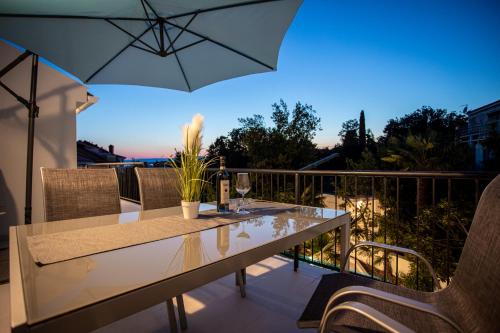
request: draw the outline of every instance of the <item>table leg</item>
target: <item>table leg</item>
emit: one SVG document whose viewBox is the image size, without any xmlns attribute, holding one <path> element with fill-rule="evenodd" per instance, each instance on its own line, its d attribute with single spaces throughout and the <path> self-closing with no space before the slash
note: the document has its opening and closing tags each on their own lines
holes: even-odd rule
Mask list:
<svg viewBox="0 0 500 333">
<path fill-rule="evenodd" d="M 166 300 L 168 319 L 169 319 L 170 331 L 172 333 L 176 333 L 178 332 L 174 306 L 173 304 L 173 300 L 171 299 Z"/>
<path fill-rule="evenodd" d="M 241 269 L 243 284 L 246 284 L 246 268 L 242 268 L 244 269 Z M 237 272 L 235 272 L 235 285 L 238 286 L 239 286 L 239 284 Z"/>
<path fill-rule="evenodd" d="M 245 285 L 243 278 L 242 270 L 237 270 L 236 273 L 237 282 L 240 289 L 240 293 L 243 298 L 246 296 Z"/>
<path fill-rule="evenodd" d="M 246 268 L 242 268 L 244 269 L 241 269 L 243 284 L 246 285 Z"/>
<path fill-rule="evenodd" d="M 294 248 L 294 271 L 297 272 L 299 265 L 299 245 L 295 245 Z"/>
<path fill-rule="evenodd" d="M 340 232 L 341 240 L 341 247 L 340 251 L 341 263 L 344 259 L 348 260 L 348 258 L 346 258 L 347 253 L 350 247 L 350 218 L 348 218 L 346 223 L 342 224 Z"/>
<path fill-rule="evenodd" d="M 179 317 L 180 324 L 181 330 L 186 330 L 187 328 L 187 321 L 184 304 L 183 299 L 183 295 L 178 295 L 180 296 L 176 296 L 177 305 Z"/>
</svg>

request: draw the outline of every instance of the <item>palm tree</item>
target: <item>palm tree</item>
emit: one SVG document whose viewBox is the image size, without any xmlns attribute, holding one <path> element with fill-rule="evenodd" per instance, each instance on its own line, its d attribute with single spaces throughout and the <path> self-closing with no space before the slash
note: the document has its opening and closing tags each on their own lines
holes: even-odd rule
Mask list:
<svg viewBox="0 0 500 333">
<path fill-rule="evenodd" d="M 417 135 L 408 135 L 404 144 L 400 144 L 399 140 L 395 138 L 389 139 L 390 148 L 388 149 L 389 155 L 380 159 L 386 162 L 395 164 L 404 171 L 424 171 L 439 170 L 439 159 L 435 153 L 435 133 L 431 132 L 428 137 L 424 137 Z M 417 205 L 421 207 L 426 201 L 426 196 L 428 185 L 425 179 L 421 178 L 417 178 Z"/>
</svg>

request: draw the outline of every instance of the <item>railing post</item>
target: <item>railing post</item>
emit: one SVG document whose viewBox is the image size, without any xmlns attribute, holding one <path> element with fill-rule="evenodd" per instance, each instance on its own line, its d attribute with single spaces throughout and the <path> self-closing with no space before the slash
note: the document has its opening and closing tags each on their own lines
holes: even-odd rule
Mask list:
<svg viewBox="0 0 500 333">
<path fill-rule="evenodd" d="M 295 204 L 299 204 L 300 180 L 300 175 L 297 173 L 295 173 Z M 297 272 L 299 264 L 299 245 L 295 245 L 294 248 L 294 271 Z"/>
<path fill-rule="evenodd" d="M 345 219 L 346 222 L 341 225 L 340 230 L 340 254 L 341 268 L 341 272 L 343 269 L 342 262 L 349 262 L 349 257 L 347 253 L 348 253 L 350 246 L 351 248 L 350 242 L 350 238 L 351 220 L 350 213 L 349 216 Z"/>
<path fill-rule="evenodd" d="M 297 173 L 295 173 L 295 204 L 299 204 L 299 200 L 300 184 L 300 175 Z"/>
<path fill-rule="evenodd" d="M 294 248 L 294 271 L 297 272 L 299 264 L 299 258 L 298 260 L 299 254 L 299 245 L 295 245 Z"/>
</svg>

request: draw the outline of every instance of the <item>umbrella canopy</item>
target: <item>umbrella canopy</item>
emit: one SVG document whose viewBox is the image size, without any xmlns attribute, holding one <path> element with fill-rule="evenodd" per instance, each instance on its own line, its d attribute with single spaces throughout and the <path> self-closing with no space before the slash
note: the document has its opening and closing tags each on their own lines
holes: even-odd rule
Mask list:
<svg viewBox="0 0 500 333">
<path fill-rule="evenodd" d="M 47 59 L 87 83 L 94 84 L 128 84 L 161 87 L 185 91 L 192 91 L 215 82 L 250 74 L 276 70 L 279 49 L 284 36 L 303 0 L 270 0 L 252 1 L 230 0 L 107 0 L 91 1 L 87 0 L 57 1 L 22 0 L 2 0 L 0 4 L 0 36 L 17 44 Z"/>
</svg>

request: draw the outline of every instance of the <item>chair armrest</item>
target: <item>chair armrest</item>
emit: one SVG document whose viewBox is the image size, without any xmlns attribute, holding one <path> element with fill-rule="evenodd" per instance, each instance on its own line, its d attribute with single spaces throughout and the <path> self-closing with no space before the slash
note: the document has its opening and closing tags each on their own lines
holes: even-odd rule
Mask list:
<svg viewBox="0 0 500 333">
<path fill-rule="evenodd" d="M 441 289 L 440 285 L 434 270 L 430 263 L 423 256 L 417 252 L 413 250 L 406 248 L 374 242 L 368 241 L 364 241 L 366 242 L 361 242 L 350 247 L 345 256 L 342 260 L 341 267 L 341 272 L 344 272 L 346 267 L 349 263 L 349 257 L 352 252 L 357 248 L 365 246 L 381 248 L 386 249 L 392 252 L 404 253 L 413 255 L 420 259 L 425 265 L 431 274 L 434 281 L 434 290 L 438 290 Z"/>
<path fill-rule="evenodd" d="M 452 320 L 441 312 L 434 305 L 398 295 L 372 288 L 361 286 L 350 286 L 341 289 L 334 293 L 330 298 L 325 308 L 323 317 L 320 324 L 325 320 L 325 314 L 333 308 L 337 300 L 344 296 L 355 294 L 368 296 L 396 304 L 429 314 L 438 317 L 452 326 L 459 332 L 462 332 L 461 328 Z"/>
<path fill-rule="evenodd" d="M 414 333 L 414 331 L 393 319 L 369 306 L 358 302 L 348 302 L 344 302 L 336 306 L 327 312 L 325 316 L 325 321 L 322 322 L 319 329 L 320 333 L 327 333 L 330 326 L 330 322 L 334 320 L 336 313 L 340 311 L 352 311 L 357 313 L 377 324 L 382 327 L 389 332 L 394 333 Z"/>
</svg>

